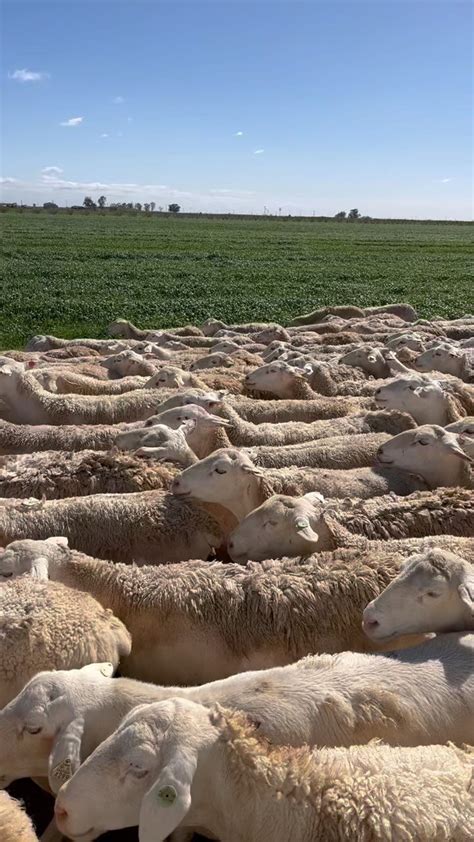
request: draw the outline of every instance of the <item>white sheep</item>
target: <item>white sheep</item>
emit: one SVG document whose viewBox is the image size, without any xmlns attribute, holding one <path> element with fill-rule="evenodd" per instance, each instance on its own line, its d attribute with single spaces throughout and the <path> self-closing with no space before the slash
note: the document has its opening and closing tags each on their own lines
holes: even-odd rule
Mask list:
<svg viewBox="0 0 474 842">
<path fill-rule="evenodd" d="M 431 488 L 439 486 L 457 486 L 474 488 L 471 469 L 472 457 L 462 449 L 462 436 L 436 425 L 421 425 L 413 430 L 407 430 L 398 434 L 380 447 L 377 456 L 377 461 L 381 466 L 413 472 L 422 476 Z"/>
<path fill-rule="evenodd" d="M 107 450 L 114 445 L 118 434 L 136 427 L 137 422 L 108 425 L 38 425 L 14 424 L 0 420 L 0 454 L 13 454 L 36 453 L 40 451 L 54 451 Z"/>
<path fill-rule="evenodd" d="M 162 461 L 172 462 L 185 468 L 192 465 L 198 461 L 198 457 L 187 440 L 193 433 L 196 438 L 197 426 L 195 420 L 191 419 L 179 423 L 178 427 L 172 428 L 165 424 L 155 423 L 149 427 L 128 431 L 118 435 L 116 441 L 117 447 L 123 450 L 135 450 L 135 456 L 144 456 Z"/>
<path fill-rule="evenodd" d="M 36 834 L 31 820 L 19 802 L 15 800 L 5 792 L 0 792 L 0 836 L 1 842 L 38 842 L 38 838 Z"/>
<path fill-rule="evenodd" d="M 247 672 L 195 687 L 164 687 L 125 678 L 110 679 L 108 664 L 91 664 L 78 669 L 43 672 L 36 675 L 0 713 L 0 781 L 28 777 L 49 777 L 50 788 L 56 793 L 64 779 L 65 769 L 72 775 L 97 746 L 107 738 L 134 707 L 176 697 L 183 698 L 208 706 L 218 703 L 226 707 L 243 711 L 259 723 L 259 732 L 276 744 L 329 746 L 361 744 L 377 737 L 393 745 L 416 745 L 448 742 L 474 742 L 474 674 L 472 670 L 474 634 L 448 634 L 399 652 L 393 657 L 350 652 L 333 655 L 309 656 L 291 665 Z M 453 682 L 463 687 L 463 694 L 453 693 Z"/>
<path fill-rule="evenodd" d="M 401 633 L 418 631 L 441 632 L 469 629 L 474 630 L 474 564 L 458 555 L 437 549 L 416 555 L 408 560 L 398 575 L 379 597 L 369 603 L 364 612 L 364 629 L 372 640 L 388 640 Z"/>
<path fill-rule="evenodd" d="M 258 734 L 258 727 L 243 714 L 220 708 L 210 709 L 189 700 L 175 699 L 137 708 L 126 717 L 116 731 L 98 747 L 60 791 L 54 808 L 59 830 L 75 837 L 138 824 L 141 842 L 161 842 L 176 829 L 202 828 L 212 838 L 245 842 L 307 842 L 346 839 L 371 840 L 422 839 L 426 842 L 457 839 L 466 841 L 474 835 L 474 803 L 471 789 L 474 766 L 471 752 L 450 746 L 393 747 L 375 743 L 368 746 L 317 749 L 274 747 Z"/>
<path fill-rule="evenodd" d="M 39 581 L 30 577 L 21 577 L 3 583 L 0 589 L 0 708 L 19 692 L 30 678 L 42 669 L 66 669 L 80 666 L 95 661 L 110 661 L 116 668 L 121 659 L 129 655 L 131 648 L 131 638 L 123 623 L 88 594 L 76 592 L 59 583 Z"/>
<path fill-rule="evenodd" d="M 380 349 L 366 346 L 358 348 L 347 353 L 339 358 L 339 364 L 358 367 L 362 369 L 367 374 L 376 378 L 384 378 L 390 376 L 390 371 L 386 361 Z"/>
<path fill-rule="evenodd" d="M 469 352 L 458 349 L 447 343 L 440 343 L 426 350 L 417 357 L 414 364 L 419 371 L 425 372 L 433 370 L 458 377 L 464 380 L 468 380 L 472 375 L 472 367 Z"/>
<path fill-rule="evenodd" d="M 396 409 L 411 414 L 418 424 L 436 424 L 444 426 L 465 416 L 474 414 L 474 389 L 457 381 L 448 381 L 430 380 L 420 375 L 413 374 L 408 376 L 401 376 L 378 388 L 374 396 L 377 406 L 384 409 Z"/>
<path fill-rule="evenodd" d="M 474 416 L 469 417 L 469 416 L 446 426 L 447 431 L 459 434 L 459 438 L 458 440 L 462 448 L 467 455 L 474 459 Z"/>
</svg>

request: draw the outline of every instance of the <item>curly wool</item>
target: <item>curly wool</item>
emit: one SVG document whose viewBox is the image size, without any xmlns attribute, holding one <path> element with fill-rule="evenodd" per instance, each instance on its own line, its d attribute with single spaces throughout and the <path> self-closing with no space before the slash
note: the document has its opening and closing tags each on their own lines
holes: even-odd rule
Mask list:
<svg viewBox="0 0 474 842">
<path fill-rule="evenodd" d="M 0 420 L 0 454 L 11 454 L 34 453 L 41 451 L 69 451 L 92 450 L 105 451 L 113 446 L 119 433 L 129 429 L 137 424 L 95 425 L 31 425 L 15 424 Z"/>
<path fill-rule="evenodd" d="M 385 433 L 368 433 L 349 437 L 339 436 L 324 439 L 315 443 L 302 443 L 280 447 L 267 447 L 263 446 L 248 449 L 248 455 L 256 465 L 261 467 L 276 468 L 291 466 L 302 466 L 346 469 L 360 467 L 368 467 L 374 464 L 378 448 L 392 437 Z"/>
<path fill-rule="evenodd" d="M 373 402 L 363 398 L 330 398 L 313 395 L 311 400 L 275 399 L 261 400 L 241 395 L 229 398 L 229 403 L 244 420 L 258 424 L 264 422 L 275 423 L 297 421 L 309 422 L 346 416 L 362 412 L 364 408 L 373 409 Z"/>
<path fill-rule="evenodd" d="M 67 371 L 62 370 L 56 376 L 56 389 L 58 394 L 106 395 L 117 395 L 136 390 L 145 388 L 147 382 L 150 376 L 134 376 L 126 377 L 115 380 L 98 380 L 94 378 L 83 375 L 71 370 Z M 152 373 L 154 373 L 154 367 Z"/>
<path fill-rule="evenodd" d="M 39 671 L 43 670 L 76 668 L 92 662 L 111 661 L 116 667 L 121 658 L 127 656 L 131 649 L 131 638 L 123 623 L 90 595 L 72 590 L 59 583 L 39 581 L 28 577 L 21 577 L 2 584 L 0 588 L 0 706 L 4 704 L 16 695 L 26 682 Z"/>
<path fill-rule="evenodd" d="M 1 842 L 38 842 L 38 838 L 34 830 L 33 825 L 31 820 L 20 803 L 14 799 L 5 791 L 0 791 L 0 836 Z"/>
<path fill-rule="evenodd" d="M 171 465 L 165 465 L 127 454 L 96 452 L 98 451 L 62 452 L 53 451 L 4 459 L 0 469 L 0 497 L 54 499 L 82 496 L 101 493 L 129 493 L 152 490 L 165 490 L 169 488 L 173 479 L 178 473 L 178 468 Z"/>
</svg>

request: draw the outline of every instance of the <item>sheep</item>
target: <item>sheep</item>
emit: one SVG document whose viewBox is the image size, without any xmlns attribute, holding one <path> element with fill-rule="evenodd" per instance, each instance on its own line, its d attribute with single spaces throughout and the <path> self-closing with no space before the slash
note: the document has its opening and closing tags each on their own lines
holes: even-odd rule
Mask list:
<svg viewBox="0 0 474 842">
<path fill-rule="evenodd" d="M 190 404 L 189 405 L 168 410 L 155 416 L 151 416 L 145 423 L 142 429 L 131 431 L 117 441 L 121 444 L 127 441 L 140 447 L 144 438 L 152 447 L 156 425 L 165 425 L 174 430 L 179 428 L 187 421 L 194 422 L 185 429 L 186 442 L 199 459 L 204 458 L 219 448 L 230 446 L 230 442 L 227 436 L 227 431 L 231 426 L 230 422 L 223 418 L 209 413 L 201 406 Z M 193 459 L 191 464 L 197 460 Z"/>
<path fill-rule="evenodd" d="M 422 476 L 431 489 L 441 486 L 459 486 L 474 489 L 471 467 L 473 459 L 462 449 L 462 437 L 437 425 L 422 425 L 415 429 L 402 432 L 381 446 L 377 454 L 377 463 L 383 467 L 396 468 L 407 471 L 412 471 Z"/>
<path fill-rule="evenodd" d="M 0 465 L 0 497 L 59 499 L 101 493 L 127 493 L 152 490 L 168 489 L 178 470 L 170 465 L 164 466 L 138 458 L 129 454 L 107 453 L 86 450 L 81 452 L 59 452 L 55 451 L 6 459 Z"/>
<path fill-rule="evenodd" d="M 198 461 L 198 457 L 188 442 L 187 437 L 194 431 L 196 426 L 195 421 L 191 419 L 181 424 L 175 429 L 164 424 L 155 423 L 151 428 L 133 430 L 120 434 L 117 438 L 117 447 L 126 450 L 135 450 L 135 457 L 145 456 L 163 461 L 173 462 L 185 468 L 194 464 Z"/>
<path fill-rule="evenodd" d="M 231 368 L 233 364 L 232 358 L 226 353 L 212 352 L 190 364 L 189 371 L 195 371 L 213 368 Z"/>
<path fill-rule="evenodd" d="M 278 360 L 254 370 L 245 377 L 245 388 L 251 391 L 267 392 L 280 399 L 308 399 L 317 397 L 317 393 L 313 390 L 303 376 L 302 372 L 294 368 L 283 361 Z"/>
<path fill-rule="evenodd" d="M 450 432 L 454 432 L 459 434 L 459 443 L 466 454 L 474 460 L 474 417 L 466 417 L 454 423 L 447 425 L 445 429 Z"/>
<path fill-rule="evenodd" d="M 369 603 L 364 612 L 363 621 L 365 633 L 374 641 L 394 639 L 405 630 L 437 632 L 448 632 L 458 630 L 474 630 L 474 564 L 449 551 L 434 548 L 411 557 L 402 567 L 399 574 L 380 595 Z"/>
<path fill-rule="evenodd" d="M 29 679 L 42 669 L 65 669 L 82 666 L 93 661 L 110 661 L 115 669 L 122 658 L 128 656 L 131 650 L 131 638 L 123 623 L 89 594 L 75 591 L 57 582 L 40 581 L 28 576 L 4 582 L 0 588 L 0 611 L 1 619 L 0 642 L 0 708 L 15 697 Z"/>
<path fill-rule="evenodd" d="M 412 322 L 417 320 L 418 316 L 412 305 L 403 303 L 376 307 L 362 308 L 355 306 L 342 306 L 324 307 L 309 314 L 297 317 L 292 320 L 291 324 L 295 325 L 316 324 L 324 320 L 325 316 L 332 315 L 339 316 L 345 319 L 355 318 L 356 319 L 377 314 L 392 314 L 399 317 L 407 322 Z"/>
<path fill-rule="evenodd" d="M 0 454 L 12 454 L 31 453 L 48 450 L 73 451 L 88 450 L 107 450 L 115 444 L 117 437 L 120 432 L 134 428 L 137 423 L 108 425 L 19 425 L 0 420 Z"/>
<path fill-rule="evenodd" d="M 109 376 L 121 378 L 131 376 L 143 376 L 148 378 L 154 374 L 158 366 L 150 360 L 145 358 L 141 354 L 129 349 L 103 359 L 102 365 L 107 371 Z M 163 360 L 169 360 L 171 356 L 170 352 L 157 347 L 154 357 Z"/>
<path fill-rule="evenodd" d="M 417 491 L 403 498 L 392 495 L 365 500 L 349 500 L 338 507 L 333 503 L 321 503 L 320 496 L 308 495 L 298 498 L 275 494 L 246 516 L 231 534 L 228 543 L 229 554 L 233 561 L 241 563 L 297 554 L 307 555 L 322 550 L 329 550 L 344 545 L 351 532 L 374 540 L 446 534 L 474 537 L 474 497 L 468 490 L 439 488 L 435 491 Z"/>
<path fill-rule="evenodd" d="M 78 669 L 41 672 L 31 679 L 20 692 L 0 713 L 0 779 L 9 781 L 26 777 L 49 777 L 50 788 L 56 793 L 64 779 L 63 769 L 72 776 L 82 762 L 119 726 L 121 719 L 135 707 L 177 697 L 192 700 L 208 707 L 217 703 L 246 713 L 260 723 L 258 730 L 275 744 L 345 746 L 364 743 L 376 737 L 391 745 L 414 745 L 453 742 L 474 742 L 474 695 L 472 663 L 474 652 L 474 634 L 448 634 L 388 657 L 383 655 L 346 652 L 334 655 L 309 656 L 291 665 L 247 672 L 195 687 L 163 687 L 126 678 L 109 678 L 107 664 L 95 663 Z M 461 695 L 452 692 L 453 682 L 464 687 Z"/>
<path fill-rule="evenodd" d="M 241 374 L 228 371 L 223 373 L 218 371 L 200 372 L 200 376 L 177 367 L 169 366 L 164 366 L 154 374 L 145 385 L 146 389 L 157 388 L 157 389 L 166 388 L 171 389 L 185 387 L 192 387 L 206 389 L 219 389 L 223 388 L 230 392 L 239 393 L 242 389 L 243 379 Z"/>
<path fill-rule="evenodd" d="M 243 449 L 257 466 L 271 468 L 294 466 L 301 466 L 346 469 L 373 465 L 379 447 L 390 439 L 390 435 L 383 433 L 368 433 L 354 435 L 347 437 L 343 436 L 329 437 L 313 443 L 306 442 L 280 447 L 262 446 L 252 447 Z"/>
<path fill-rule="evenodd" d="M 420 353 L 426 349 L 423 340 L 423 335 L 419 333 L 410 333 L 401 334 L 389 339 L 387 339 L 385 343 L 386 347 L 396 352 L 402 349 L 406 348 L 414 351 Z"/>
<path fill-rule="evenodd" d="M 274 494 L 297 496 L 316 491 L 325 497 L 336 498 L 356 497 L 364 499 L 387 494 L 392 491 L 399 495 L 407 495 L 416 490 L 425 490 L 429 487 L 422 478 L 409 472 L 378 468 L 358 468 L 350 470 L 329 470 L 314 468 L 283 468 L 265 471 L 256 467 L 246 453 L 233 449 L 221 449 L 184 471 L 171 482 L 171 490 L 173 494 L 210 503 L 217 503 L 231 511 L 239 522 L 248 514 Z"/>
<path fill-rule="evenodd" d="M 136 567 L 91 558 L 70 548 L 45 541 L 22 540 L 11 543 L 0 556 L 0 577 L 34 573 L 88 593 L 122 620 L 132 636 L 132 653 L 121 664 L 121 673 L 138 679 L 169 684 L 200 684 L 250 669 L 258 669 L 287 664 L 310 653 L 353 651 L 382 651 L 406 644 L 400 640 L 387 647 L 373 642 L 363 632 L 361 622 L 363 610 L 398 573 L 405 558 L 431 545 L 449 549 L 474 562 L 474 542 L 452 536 L 438 536 L 435 542 L 429 539 L 372 542 L 360 541 L 360 545 L 320 554 L 308 559 L 295 558 L 242 566 L 230 563 L 193 561 L 182 564 Z"/>
<path fill-rule="evenodd" d="M 220 528 L 214 518 L 204 511 L 161 491 L 146 491 L 129 494 L 97 494 L 86 497 L 76 497 L 42 502 L 36 501 L 36 506 L 25 505 L 25 501 L 9 500 L 0 505 L 0 545 L 4 546 L 11 541 L 26 537 L 42 539 L 56 535 L 66 536 L 76 549 L 119 561 L 142 563 L 165 563 L 193 558 L 207 559 L 212 548 L 220 546 L 222 538 Z"/>
<path fill-rule="evenodd" d="M 400 376 L 386 383 L 375 392 L 374 399 L 377 406 L 384 409 L 395 409 L 409 413 L 419 425 L 432 424 L 444 426 L 465 416 L 474 414 L 474 388 L 460 382 L 461 381 L 430 380 L 420 375 Z"/>
<path fill-rule="evenodd" d="M 71 371 L 62 371 L 55 375 L 55 391 L 59 394 L 105 395 L 120 395 L 135 390 L 145 388 L 149 378 L 137 376 L 125 377 L 118 380 L 99 380 Z"/>
<path fill-rule="evenodd" d="M 339 364 L 361 368 L 368 375 L 378 378 L 384 378 L 390 376 L 390 371 L 386 361 L 380 349 L 369 347 L 360 347 L 345 354 L 339 358 Z"/>
<path fill-rule="evenodd" d="M 455 376 L 463 380 L 469 381 L 473 374 L 470 356 L 467 351 L 463 351 L 445 343 L 440 343 L 426 350 L 417 357 L 414 364 L 419 371 L 426 372 L 432 370 Z"/>
<path fill-rule="evenodd" d="M 48 335 L 34 335 L 28 342 L 26 346 L 26 351 L 49 351 L 57 349 L 67 349 L 72 346 L 81 346 L 93 351 L 103 352 L 112 351 L 112 352 L 124 350 L 130 347 L 134 347 L 134 340 L 120 341 L 111 339 L 107 340 L 103 339 L 65 339 Z"/>
<path fill-rule="evenodd" d="M 158 403 L 157 392 L 150 388 L 129 392 L 122 395 L 102 396 L 72 395 L 58 395 L 50 393 L 41 388 L 32 374 L 17 372 L 6 367 L 0 368 L 0 394 L 7 399 L 13 410 L 16 422 L 37 424 L 46 423 L 59 425 L 88 423 L 93 424 L 126 422 L 143 419 L 154 413 Z"/>
<path fill-rule="evenodd" d="M 146 339 L 150 336 L 161 336 L 165 331 L 157 330 L 142 330 L 138 328 L 129 321 L 121 318 L 115 320 L 109 325 L 108 330 L 109 335 L 116 337 L 121 337 L 129 339 Z M 192 325 L 185 325 L 187 326 L 170 329 L 166 332 L 181 336 L 202 336 L 202 331 L 198 328 Z"/>
<path fill-rule="evenodd" d="M 91 755 L 59 791 L 55 807 L 57 826 L 66 835 L 91 839 L 102 832 L 139 824 L 140 842 L 162 842 L 176 829 L 202 829 L 214 838 L 239 842 L 295 842 L 334 842 L 341 839 L 373 840 L 420 839 L 429 842 L 444 840 L 471 840 L 474 833 L 474 802 L 472 795 L 473 749 L 444 746 L 391 747 L 376 742 L 366 746 L 310 749 L 274 746 L 259 733 L 259 725 L 241 712 L 234 712 L 217 705 L 211 709 L 190 700 L 177 698 L 139 707 L 127 715 L 119 726 Z"/>
<path fill-rule="evenodd" d="M 4 842 L 38 842 L 38 838 L 36 834 L 31 820 L 18 801 L 14 800 L 7 792 L 0 791 L 0 839 Z"/>
</svg>

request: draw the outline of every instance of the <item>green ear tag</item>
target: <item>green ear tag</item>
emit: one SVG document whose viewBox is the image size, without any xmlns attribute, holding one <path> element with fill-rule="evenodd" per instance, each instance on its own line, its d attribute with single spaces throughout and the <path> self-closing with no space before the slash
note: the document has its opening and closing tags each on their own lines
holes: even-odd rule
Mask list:
<svg viewBox="0 0 474 842">
<path fill-rule="evenodd" d="M 177 792 L 173 786 L 166 786 L 161 788 L 158 792 L 158 797 L 162 805 L 166 807 L 172 806 L 177 797 Z"/>
</svg>

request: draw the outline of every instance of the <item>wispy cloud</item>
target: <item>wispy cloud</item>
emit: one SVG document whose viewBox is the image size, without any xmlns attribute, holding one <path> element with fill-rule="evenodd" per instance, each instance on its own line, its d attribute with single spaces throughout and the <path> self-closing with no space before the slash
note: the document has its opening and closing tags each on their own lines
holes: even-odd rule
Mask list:
<svg viewBox="0 0 474 842">
<path fill-rule="evenodd" d="M 127 122 L 129 123 L 133 122 L 133 118 L 130 116 L 128 117 L 127 118 Z"/>
<path fill-rule="evenodd" d="M 262 148 L 254 151 L 254 155 L 258 155 L 263 154 L 265 150 Z"/>
<path fill-rule="evenodd" d="M 125 101 L 124 97 L 119 95 L 120 96 L 115 96 L 113 99 L 113 103 L 116 104 L 123 104 Z"/>
<path fill-rule="evenodd" d="M 109 136 L 109 134 L 107 133 L 102 133 L 100 136 L 100 138 L 108 138 Z"/>
<path fill-rule="evenodd" d="M 0 177 L 0 184 L 5 185 L 19 185 L 23 183 L 19 180 L 15 178 L 7 177 Z"/>
<path fill-rule="evenodd" d="M 239 137 L 243 136 L 243 131 L 237 131 L 234 136 Z"/>
<path fill-rule="evenodd" d="M 440 183 L 444 183 L 442 184 L 448 183 L 452 181 L 452 178 L 444 178 L 440 180 Z"/>
<path fill-rule="evenodd" d="M 84 117 L 80 116 L 78 117 L 74 117 L 70 118 L 67 120 L 60 123 L 61 126 L 66 127 L 76 127 L 80 125 L 83 121 Z"/>
<path fill-rule="evenodd" d="M 46 167 L 45 167 L 41 170 L 42 174 L 49 175 L 59 175 L 63 173 L 63 169 L 57 166 L 48 166 Z"/>
<path fill-rule="evenodd" d="M 8 77 L 13 80 L 23 83 L 28 82 L 34 82 L 41 81 L 49 77 L 49 73 L 41 71 L 32 71 L 25 68 L 23 69 L 17 69 L 11 73 L 8 74 Z"/>
</svg>

